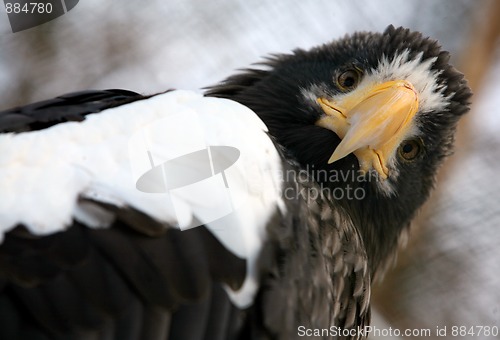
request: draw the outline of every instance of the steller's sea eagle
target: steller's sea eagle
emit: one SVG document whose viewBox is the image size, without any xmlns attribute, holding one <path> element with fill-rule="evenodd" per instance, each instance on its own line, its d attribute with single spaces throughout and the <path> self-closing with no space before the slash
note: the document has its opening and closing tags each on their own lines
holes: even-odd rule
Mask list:
<svg viewBox="0 0 500 340">
<path fill-rule="evenodd" d="M 449 64 L 449 55 L 434 41 L 408 29 L 389 27 L 382 33 L 358 33 L 312 49 L 271 56 L 258 67 L 245 70 L 208 89 L 204 95 L 179 90 L 146 96 L 123 90 L 84 91 L 0 112 L 0 339 L 225 339 L 364 338 L 363 327 L 370 323 L 370 284 L 388 266 L 414 215 L 430 193 L 438 166 L 451 151 L 456 123 L 468 109 L 471 92 L 462 74 Z"/>
</svg>

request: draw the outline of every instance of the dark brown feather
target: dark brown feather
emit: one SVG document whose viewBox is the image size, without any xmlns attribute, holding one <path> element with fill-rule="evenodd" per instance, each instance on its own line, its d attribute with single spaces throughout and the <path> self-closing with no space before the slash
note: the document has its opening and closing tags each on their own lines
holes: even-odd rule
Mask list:
<svg viewBox="0 0 500 340">
<path fill-rule="evenodd" d="M 46 336 L 51 339 L 162 339 L 167 335 L 174 336 L 189 324 L 196 325 L 196 331 L 191 339 L 202 339 L 205 333 L 224 334 L 233 329 L 228 323 L 235 311 L 221 285 L 240 286 L 246 274 L 245 261 L 231 255 L 204 226 L 185 231 L 164 227 L 160 233 L 159 223 L 138 212 L 126 212 L 102 203 L 101 208 L 116 214 L 115 222 L 107 229 L 91 229 L 75 221 L 68 230 L 44 237 L 27 236 L 21 227 L 6 234 L 4 242 L 0 247 L 0 327 L 0 339 L 20 339 L 29 328 L 31 336 Z M 125 223 L 130 216 L 134 216 L 132 224 Z M 182 320 L 178 326 L 175 320 Z M 192 333 L 195 329 L 187 327 Z M 139 220 L 142 226 L 137 228 Z"/>
</svg>

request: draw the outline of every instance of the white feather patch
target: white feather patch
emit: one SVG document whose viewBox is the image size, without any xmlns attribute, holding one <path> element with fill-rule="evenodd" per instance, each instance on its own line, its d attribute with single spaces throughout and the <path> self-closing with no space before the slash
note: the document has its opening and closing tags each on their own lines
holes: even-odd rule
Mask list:
<svg viewBox="0 0 500 340">
<path fill-rule="evenodd" d="M 414 87 L 419 95 L 419 112 L 439 111 L 444 110 L 449 103 L 449 98 L 454 95 L 452 93 L 448 98 L 443 95 L 445 88 L 437 83 L 439 72 L 431 69 L 437 58 L 432 58 L 422 61 L 423 52 L 419 53 L 414 59 L 409 59 L 410 51 L 406 50 L 395 57 L 390 62 L 387 56 L 383 56 L 376 68 L 371 70 L 363 80 L 359 87 L 366 85 L 401 79 L 409 81 Z"/>
<path fill-rule="evenodd" d="M 204 223 L 227 248 L 235 254 L 248 260 L 248 274 L 242 288 L 236 292 L 228 290 L 234 303 L 241 307 L 248 306 L 252 301 L 257 288 L 256 260 L 264 240 L 267 221 L 277 208 L 284 210 L 280 190 L 281 159 L 266 132 L 267 128 L 253 111 L 237 103 L 226 99 L 210 98 L 189 91 L 174 91 L 87 116 L 84 121 L 59 124 L 43 130 L 26 133 L 0 135 L 0 237 L 20 223 L 25 225 L 32 234 L 46 235 L 66 229 L 75 218 L 93 227 L 106 227 L 114 218 L 107 213 L 78 203 L 79 195 L 119 206 L 130 206 L 160 221 L 186 229 Z M 212 146 L 232 147 L 240 151 L 237 159 L 231 154 L 222 154 L 226 166 L 223 172 L 217 170 L 212 158 L 218 156 L 211 152 L 210 175 L 192 183 L 187 183 L 192 177 L 190 164 L 186 164 L 178 178 L 168 178 L 163 183 L 153 176 L 146 186 L 140 187 L 138 180 L 154 168 L 194 152 L 213 151 Z M 193 166 L 205 167 L 201 160 Z M 185 184 L 172 189 L 178 183 Z"/>
</svg>

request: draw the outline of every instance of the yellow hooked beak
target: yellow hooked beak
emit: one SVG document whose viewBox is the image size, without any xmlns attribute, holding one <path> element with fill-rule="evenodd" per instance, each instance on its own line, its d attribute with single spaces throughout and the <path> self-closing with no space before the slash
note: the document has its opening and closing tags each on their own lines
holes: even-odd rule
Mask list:
<svg viewBox="0 0 500 340">
<path fill-rule="evenodd" d="M 376 170 L 383 179 L 387 178 L 389 174 L 387 163 L 395 153 L 399 145 L 413 126 L 413 119 L 418 110 L 418 95 L 411 83 L 401 80 L 387 82 L 366 88 L 356 90 L 344 96 L 339 101 L 334 101 L 324 98 L 317 98 L 318 102 L 325 114 L 317 121 L 316 125 L 329 129 L 337 134 L 342 140 L 329 159 L 328 164 L 332 163 L 352 153 L 358 158 L 361 171 L 366 172 L 372 168 Z"/>
</svg>

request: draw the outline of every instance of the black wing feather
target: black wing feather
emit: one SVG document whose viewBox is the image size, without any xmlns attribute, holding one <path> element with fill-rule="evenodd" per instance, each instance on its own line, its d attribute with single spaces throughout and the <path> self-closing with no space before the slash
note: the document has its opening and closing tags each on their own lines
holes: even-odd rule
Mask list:
<svg viewBox="0 0 500 340">
<path fill-rule="evenodd" d="M 109 90 L 93 90 L 76 92 L 67 94 L 48 100 L 38 102 L 24 106 L 17 107 L 0 112 L 0 133 L 13 132 L 25 132 L 44 129 L 60 123 L 72 121 L 83 121 L 86 114 L 95 113 L 135 101 L 150 98 L 131 91 L 116 89 Z"/>
<path fill-rule="evenodd" d="M 176 335 L 187 332 L 183 339 L 206 339 L 206 332 L 221 334 L 227 332 L 229 315 L 236 310 L 221 287 L 222 283 L 240 287 L 244 279 L 246 271 L 245 261 L 232 255 L 204 226 L 185 231 L 164 228 L 162 235 L 150 236 L 139 232 L 118 217 L 111 227 L 106 229 L 91 229 L 75 221 L 68 230 L 44 237 L 25 236 L 27 232 L 16 229 L 6 234 L 4 242 L 0 247 L 0 339 L 19 339 L 27 328 L 38 336 L 46 336 L 50 339 L 102 339 L 164 339 L 167 333 L 171 339 L 181 339 Z M 137 214 L 143 217 L 145 226 L 159 223 L 143 215 Z"/>
</svg>

